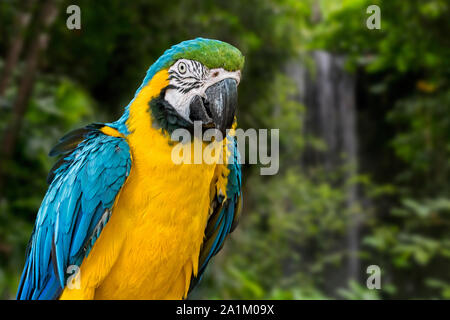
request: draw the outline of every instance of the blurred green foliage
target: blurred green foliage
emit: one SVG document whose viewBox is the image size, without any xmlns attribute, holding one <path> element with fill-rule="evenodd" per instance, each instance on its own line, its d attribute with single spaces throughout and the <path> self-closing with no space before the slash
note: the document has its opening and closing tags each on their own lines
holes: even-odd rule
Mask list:
<svg viewBox="0 0 450 320">
<path fill-rule="evenodd" d="M 435 0 L 431 1 L 344 1 L 339 8 L 331 8 L 323 1 L 325 14 L 312 45 L 345 53 L 350 57 L 348 65 L 350 70 L 362 70 L 368 75 L 361 87 L 366 87 L 367 104 L 376 111 L 365 112 L 361 115 L 384 121 L 373 127 L 374 135 L 384 136 L 379 129 L 389 132 L 387 139 L 377 138 L 371 153 L 383 152 L 380 156 L 374 155 L 379 162 L 375 169 L 379 174 L 375 182 L 390 183 L 392 196 L 376 203 L 378 213 L 375 219 L 368 225 L 371 229 L 363 239 L 365 245 L 385 269 L 395 290 L 391 293 L 385 293 L 385 297 L 404 298 L 448 298 L 448 284 L 450 280 L 447 272 L 449 265 L 449 186 L 450 117 L 449 84 L 450 75 L 449 6 L 447 1 Z M 378 4 L 381 8 L 381 29 L 369 33 L 360 27 L 364 18 L 362 9 L 370 4 Z"/>
<path fill-rule="evenodd" d="M 152 63 L 169 45 L 198 36 L 215 38 L 230 42 L 240 48 L 247 58 L 240 90 L 239 125 L 244 128 L 280 128 L 280 172 L 274 176 L 260 176 L 258 166 L 246 166 L 244 170 L 244 209 L 241 223 L 208 270 L 192 298 L 267 299 L 311 299 L 450 298 L 450 278 L 448 272 L 450 257 L 450 93 L 448 80 L 450 71 L 449 4 L 444 0 L 412 1 L 390 0 L 254 0 L 202 1 L 190 0 L 181 2 L 111 0 L 107 2 L 80 0 L 58 2 L 61 11 L 52 30 L 49 46 L 41 58 L 41 63 L 13 159 L 7 162 L 7 186 L 0 196 L 0 297 L 13 299 L 21 271 L 25 249 L 37 210 L 46 190 L 46 175 L 53 162 L 47 155 L 52 145 L 67 131 L 93 121 L 113 121 L 119 116 Z M 307 57 L 307 52 L 319 49 L 348 56 L 347 67 L 357 78 L 359 161 L 359 173 L 350 175 L 353 164 L 348 163 L 329 172 L 320 167 L 302 167 L 302 156 L 307 145 L 319 152 L 328 148 L 318 137 L 303 135 L 308 109 L 298 101 L 296 87 L 283 71 L 290 58 Z M 346 263 L 349 253 L 344 244 L 355 216 L 361 221 L 359 260 L 361 279 L 346 279 Z M 18 4 L 14 1 L 1 1 L 0 6 L 0 57 L 6 56 Z M 0 101 L 0 131 L 7 126 L 23 68 L 21 62 L 15 71 L 12 83 Z M 368 290 L 365 285 L 365 267 L 376 263 L 382 270 L 382 290 Z M 65 9 L 70 3 L 79 5 L 82 12 L 82 29 L 78 31 L 67 30 Z M 366 8 L 373 3 L 381 7 L 381 30 L 368 30 L 365 25 L 367 17 Z M 360 201 L 347 205 L 346 192 L 353 185 L 363 196 Z M 25 39 L 36 36 L 31 27 Z M 0 72 L 4 61 L 0 58 Z"/>
</svg>

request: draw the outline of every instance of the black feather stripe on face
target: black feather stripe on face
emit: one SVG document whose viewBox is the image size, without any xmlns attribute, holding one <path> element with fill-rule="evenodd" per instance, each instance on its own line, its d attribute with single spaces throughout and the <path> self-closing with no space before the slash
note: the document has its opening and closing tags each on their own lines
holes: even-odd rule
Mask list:
<svg viewBox="0 0 450 320">
<path fill-rule="evenodd" d="M 173 82 L 173 86 L 177 88 L 177 90 L 185 94 L 194 89 L 198 89 L 203 85 L 204 81 L 207 77 L 208 73 L 208 69 L 199 62 L 192 60 L 187 60 L 182 62 L 186 65 L 187 69 L 183 74 L 179 72 L 177 68 L 172 68 L 169 72 L 169 80 Z"/>
</svg>

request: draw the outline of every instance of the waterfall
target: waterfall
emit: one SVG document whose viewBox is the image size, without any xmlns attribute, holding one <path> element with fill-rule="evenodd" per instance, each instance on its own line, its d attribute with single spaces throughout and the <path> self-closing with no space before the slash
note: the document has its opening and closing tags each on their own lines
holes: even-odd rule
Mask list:
<svg viewBox="0 0 450 320">
<path fill-rule="evenodd" d="M 286 72 L 295 83 L 298 90 L 298 100 L 306 106 L 306 116 L 303 135 L 312 135 L 321 139 L 327 146 L 326 150 L 320 151 L 308 147 L 304 152 L 303 159 L 301 164 L 303 168 L 320 166 L 329 171 L 346 164 L 349 168 L 346 172 L 346 178 L 353 175 L 357 172 L 357 150 L 355 84 L 354 76 L 344 70 L 345 57 L 336 55 L 323 51 L 313 51 L 310 56 L 312 63 L 312 68 L 307 68 L 307 64 L 304 59 L 288 63 Z M 358 218 L 356 214 L 348 226 L 346 238 L 342 246 L 346 248 L 349 254 L 346 267 L 340 275 L 342 281 L 346 281 L 351 278 L 360 279 L 360 263 L 356 254 L 359 249 L 359 223 Z M 346 209 L 350 209 L 358 199 L 358 192 L 356 186 L 346 187 Z"/>
</svg>

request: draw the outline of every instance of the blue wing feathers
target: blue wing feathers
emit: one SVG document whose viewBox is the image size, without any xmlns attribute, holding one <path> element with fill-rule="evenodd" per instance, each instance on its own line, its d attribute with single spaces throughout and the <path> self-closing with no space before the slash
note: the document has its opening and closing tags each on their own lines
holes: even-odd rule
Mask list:
<svg viewBox="0 0 450 320">
<path fill-rule="evenodd" d="M 58 161 L 49 176 L 50 186 L 38 212 L 34 231 L 31 237 L 25 265 L 17 295 L 17 299 L 50 299 L 57 298 L 64 288 L 66 267 L 73 264 L 80 265 L 100 233 L 101 229 L 95 229 L 106 210 L 110 209 L 131 168 L 131 162 L 129 146 L 124 139 L 105 135 L 99 129 L 104 125 L 94 124 L 82 129 L 78 129 L 64 136 L 50 154 L 63 156 L 62 160 Z M 54 268 L 58 271 L 56 276 Z M 97 234 L 93 237 L 94 230 Z M 87 245 L 87 241 L 93 244 Z"/>
</svg>

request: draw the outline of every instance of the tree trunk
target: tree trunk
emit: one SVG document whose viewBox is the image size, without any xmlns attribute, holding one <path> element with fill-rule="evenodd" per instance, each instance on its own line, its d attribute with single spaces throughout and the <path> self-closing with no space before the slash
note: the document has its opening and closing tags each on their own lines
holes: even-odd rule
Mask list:
<svg viewBox="0 0 450 320">
<path fill-rule="evenodd" d="M 3 95 L 10 81 L 11 76 L 14 69 L 17 63 L 23 47 L 24 37 L 25 39 L 25 33 L 31 19 L 32 11 L 32 7 L 35 0 L 26 0 L 23 7 L 22 11 L 18 14 L 14 23 L 14 32 L 11 38 L 11 44 L 8 51 L 6 58 L 3 72 L 0 78 L 0 96 Z"/>
<path fill-rule="evenodd" d="M 17 97 L 13 105 L 11 119 L 5 133 L 1 148 L 2 164 L 3 166 L 0 170 L 0 188 L 2 188 L 6 164 L 11 157 L 15 149 L 16 144 L 28 103 L 34 84 L 34 79 L 38 66 L 40 54 L 46 49 L 49 38 L 49 29 L 56 17 L 57 11 L 57 7 L 54 0 L 48 0 L 41 6 L 37 29 L 39 30 L 31 43 L 26 60 L 26 66 L 20 84 Z"/>
</svg>

